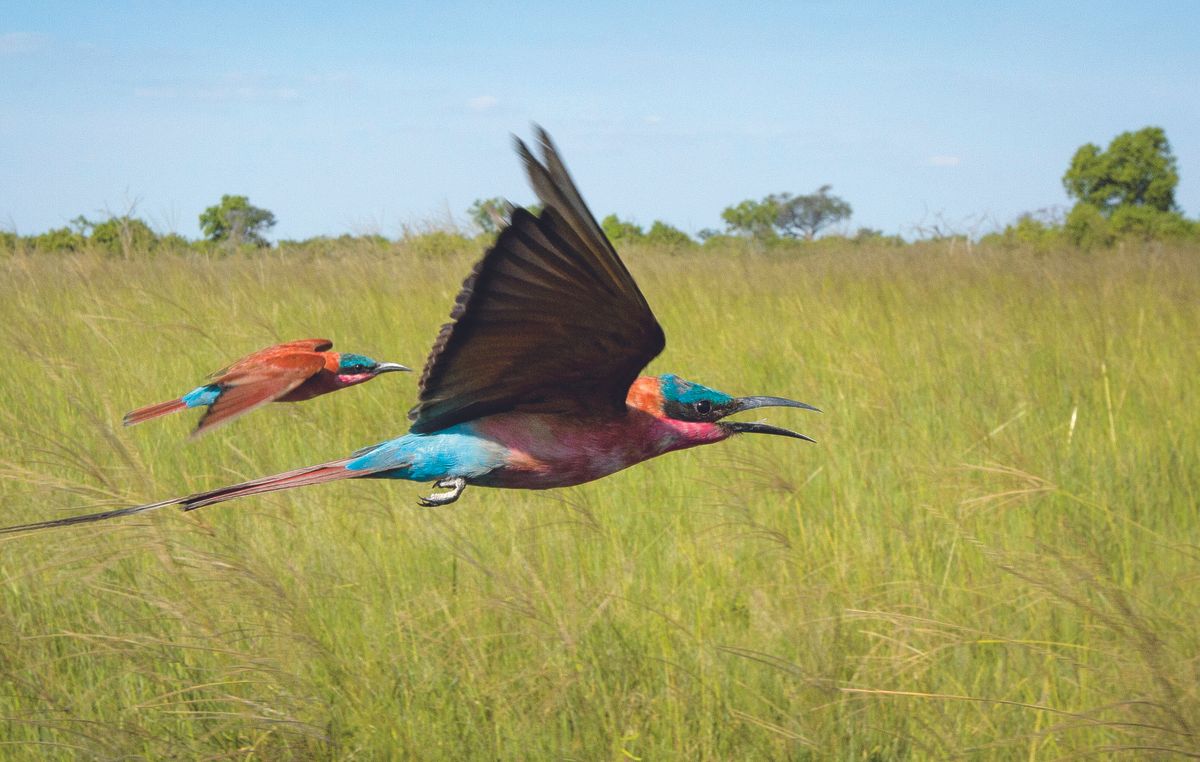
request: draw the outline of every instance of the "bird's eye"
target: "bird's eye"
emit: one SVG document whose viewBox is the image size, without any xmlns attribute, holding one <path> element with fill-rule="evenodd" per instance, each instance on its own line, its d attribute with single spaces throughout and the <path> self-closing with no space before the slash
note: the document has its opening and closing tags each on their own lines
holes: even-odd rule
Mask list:
<svg viewBox="0 0 1200 762">
<path fill-rule="evenodd" d="M 694 404 L 694 408 L 697 413 L 701 415 L 706 415 L 710 413 L 712 409 L 711 401 L 705 400 L 700 400 Z"/>
</svg>

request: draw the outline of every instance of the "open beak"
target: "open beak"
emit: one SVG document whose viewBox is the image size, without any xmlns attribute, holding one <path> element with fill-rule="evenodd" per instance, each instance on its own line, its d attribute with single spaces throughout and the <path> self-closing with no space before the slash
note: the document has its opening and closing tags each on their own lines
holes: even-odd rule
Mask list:
<svg viewBox="0 0 1200 762">
<path fill-rule="evenodd" d="M 396 363 L 382 362 L 376 365 L 374 372 L 376 375 L 387 372 L 406 371 L 412 371 L 409 367 Z"/>
<path fill-rule="evenodd" d="M 808 404 L 784 398 L 763 396 L 737 398 L 734 405 L 727 414 L 732 414 L 763 407 L 792 407 L 821 412 L 818 408 Z M 733 433 L 752 433 L 771 434 L 796 438 L 811 442 L 816 442 L 811 437 L 783 428 L 759 422 L 719 422 L 720 426 Z"/>
</svg>

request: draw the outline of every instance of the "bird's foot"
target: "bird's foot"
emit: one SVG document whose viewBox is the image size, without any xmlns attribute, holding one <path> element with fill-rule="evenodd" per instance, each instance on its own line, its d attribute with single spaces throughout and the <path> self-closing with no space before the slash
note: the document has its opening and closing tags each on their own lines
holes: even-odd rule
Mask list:
<svg viewBox="0 0 1200 762">
<path fill-rule="evenodd" d="M 434 487 L 451 490 L 449 492 L 437 493 L 418 498 L 419 504 L 424 507 L 436 507 L 445 505 L 455 502 L 465 489 L 467 483 L 465 478 L 461 477 L 441 479 L 436 482 Z"/>
</svg>

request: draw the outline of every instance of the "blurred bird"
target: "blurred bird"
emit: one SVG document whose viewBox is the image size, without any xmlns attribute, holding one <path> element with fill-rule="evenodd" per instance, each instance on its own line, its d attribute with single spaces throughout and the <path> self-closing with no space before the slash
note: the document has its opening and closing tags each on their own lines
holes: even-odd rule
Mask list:
<svg viewBox="0 0 1200 762">
<path fill-rule="evenodd" d="M 728 415 L 771 405 L 816 410 L 811 405 L 777 397 L 735 397 L 672 375 L 638 377 L 642 368 L 664 348 L 665 337 L 642 293 L 581 198 L 546 132 L 537 130 L 545 162 L 538 161 L 519 138 L 515 145 L 543 207 L 539 217 L 520 207 L 464 283 L 448 322 L 438 335 L 422 375 L 418 402 L 409 414 L 412 424 L 408 434 L 358 451 L 342 459 L 169 500 L 89 515 L 1 529 L 1 533 L 95 521 L 176 505 L 187 511 L 239 497 L 349 478 L 378 478 L 432 481 L 441 492 L 419 499 L 426 506 L 445 505 L 458 499 L 467 485 L 535 489 L 562 487 L 590 481 L 667 452 L 718 442 L 740 433 L 772 434 L 813 441 L 803 434 L 759 422 L 726 422 Z"/>
<path fill-rule="evenodd" d="M 197 436 L 269 402 L 297 402 L 366 382 L 383 373 L 395 371 L 410 371 L 408 367 L 396 363 L 378 362 L 362 355 L 329 351 L 334 344 L 329 340 L 317 338 L 282 343 L 255 352 L 212 374 L 210 383 L 197 387 L 180 398 L 140 408 L 124 415 L 123 424 L 129 426 L 188 408 L 207 407 L 192 436 Z"/>
</svg>

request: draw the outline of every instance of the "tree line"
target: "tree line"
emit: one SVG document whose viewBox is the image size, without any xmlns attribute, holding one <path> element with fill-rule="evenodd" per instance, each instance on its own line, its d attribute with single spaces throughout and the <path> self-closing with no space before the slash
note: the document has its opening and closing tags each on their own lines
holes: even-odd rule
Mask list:
<svg viewBox="0 0 1200 762">
<path fill-rule="evenodd" d="M 999 231 L 981 237 L 979 244 L 1044 249 L 1068 246 L 1085 250 L 1108 247 L 1125 240 L 1200 241 L 1200 221 L 1187 219 L 1176 204 L 1175 193 L 1179 180 L 1178 164 L 1163 128 L 1151 126 L 1117 135 L 1104 150 L 1091 142 L 1080 147 L 1071 159 L 1061 183 L 1074 204 L 1065 215 L 1047 211 L 1026 213 Z M 820 235 L 852 244 L 905 245 L 904 239 L 861 226 L 855 233 L 827 234 L 830 229 L 852 218 L 851 203 L 831 193 L 831 185 L 824 185 L 807 194 L 775 193 L 730 205 L 721 212 L 724 230 L 704 229 L 693 236 L 659 219 L 645 227 L 610 213 L 600 224 L 615 246 L 643 245 L 674 249 L 748 242 L 757 247 L 790 246 L 789 242 L 813 242 Z M 174 233 L 161 235 L 131 212 L 96 221 L 79 215 L 67 226 L 27 237 L 0 230 L 0 252 L 55 253 L 92 249 L 120 256 L 160 252 L 220 253 L 270 247 L 266 234 L 277 223 L 274 213 L 253 205 L 244 195 L 226 195 L 198 216 L 203 238 L 194 242 Z M 437 230 L 405 235 L 403 240 L 430 254 L 449 252 L 490 240 L 507 220 L 513 207 L 502 198 L 477 199 L 467 211 L 472 230 Z M 299 242 L 281 241 L 275 245 L 282 250 L 320 250 L 333 241 L 364 239 L 383 246 L 389 242 L 381 236 L 335 238 L 320 237 Z M 937 229 L 923 237 L 966 237 L 961 233 Z"/>
<path fill-rule="evenodd" d="M 264 234 L 277 223 L 273 213 L 250 204 L 248 197 L 239 195 L 224 195 L 218 204 L 208 207 L 199 217 L 199 224 L 204 238 L 199 241 L 191 241 L 176 233 L 159 235 L 143 220 L 128 212 L 96 222 L 80 214 L 67 226 L 31 236 L 22 236 L 0 230 L 0 252 L 13 252 L 19 249 L 36 253 L 65 253 L 93 249 L 117 256 L 130 256 L 168 251 L 178 253 L 190 251 L 212 252 L 222 245 L 229 249 L 265 247 L 270 245 Z"/>
<path fill-rule="evenodd" d="M 1149 126 L 1137 131 L 1124 132 L 1113 138 L 1106 150 L 1090 142 L 1076 151 L 1062 179 L 1065 192 L 1076 202 L 1064 216 L 1049 212 L 1024 214 L 1002 231 L 984 237 L 980 242 L 1049 250 L 1064 244 L 1086 250 L 1109 247 L 1124 240 L 1200 242 L 1200 221 L 1186 218 L 1176 203 L 1175 193 L 1179 180 L 1178 164 L 1164 130 L 1159 127 Z"/>
</svg>

